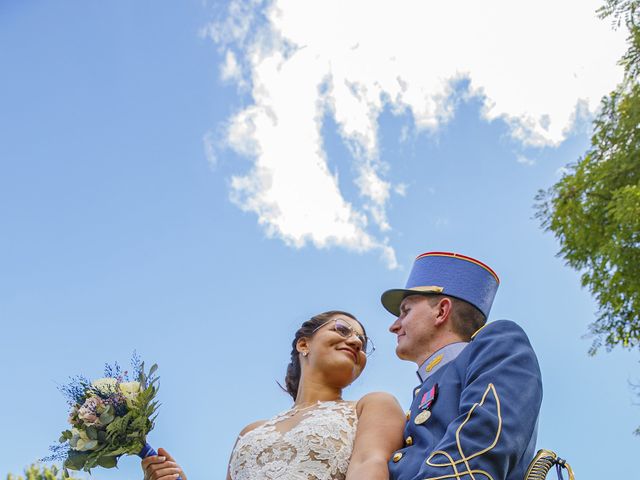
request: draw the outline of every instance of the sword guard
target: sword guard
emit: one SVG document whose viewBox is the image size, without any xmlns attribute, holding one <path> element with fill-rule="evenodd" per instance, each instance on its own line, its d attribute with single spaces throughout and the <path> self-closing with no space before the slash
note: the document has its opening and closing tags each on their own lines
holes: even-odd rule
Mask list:
<svg viewBox="0 0 640 480">
<path fill-rule="evenodd" d="M 523 480 L 545 480 L 550 469 L 555 465 L 557 470 L 559 480 L 562 480 L 562 468 L 566 469 L 569 476 L 569 480 L 576 480 L 571 466 L 565 460 L 557 456 L 555 452 L 541 448 L 536 454 L 534 458 L 531 462 Z"/>
</svg>

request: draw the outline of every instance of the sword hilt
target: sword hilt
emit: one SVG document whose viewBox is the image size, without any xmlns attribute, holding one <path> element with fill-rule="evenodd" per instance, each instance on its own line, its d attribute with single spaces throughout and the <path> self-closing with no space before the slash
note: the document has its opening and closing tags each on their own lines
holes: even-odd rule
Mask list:
<svg viewBox="0 0 640 480">
<path fill-rule="evenodd" d="M 558 457 L 556 453 L 549 450 L 541 449 L 536 454 L 534 458 L 531 462 L 523 480 L 545 480 L 550 469 L 555 465 L 557 469 L 559 479 L 562 479 L 561 468 L 566 469 L 569 476 L 569 480 L 576 480 L 571 466 L 563 459 Z"/>
</svg>

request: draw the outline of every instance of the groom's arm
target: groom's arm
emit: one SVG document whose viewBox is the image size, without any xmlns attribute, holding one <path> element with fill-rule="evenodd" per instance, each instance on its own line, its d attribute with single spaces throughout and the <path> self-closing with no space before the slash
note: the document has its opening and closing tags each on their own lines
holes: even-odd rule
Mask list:
<svg viewBox="0 0 640 480">
<path fill-rule="evenodd" d="M 430 480 L 443 478 L 482 479 L 504 480 L 522 469 L 531 458 L 523 458 L 535 444 L 538 415 L 542 398 L 542 386 L 539 366 L 534 352 L 525 334 L 519 326 L 509 321 L 498 321 L 490 324 L 480 332 L 467 348 L 474 349 L 465 376 L 459 404 L 459 416 L 448 427 L 445 434 L 432 451 L 427 452 L 417 475 L 413 476 L 414 480 Z"/>
<path fill-rule="evenodd" d="M 357 404 L 358 422 L 353 452 L 345 480 L 387 480 L 389 477 L 387 464 L 392 453 L 402 445 L 402 436 L 405 420 L 405 416 L 398 402 L 392 395 L 380 392 L 366 394 Z"/>
</svg>

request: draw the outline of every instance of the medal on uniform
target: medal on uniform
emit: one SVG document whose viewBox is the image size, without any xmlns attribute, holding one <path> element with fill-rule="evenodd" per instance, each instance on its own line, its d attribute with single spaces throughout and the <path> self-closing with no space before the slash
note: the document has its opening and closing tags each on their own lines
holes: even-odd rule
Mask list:
<svg viewBox="0 0 640 480">
<path fill-rule="evenodd" d="M 438 385 L 434 383 L 434 386 L 428 391 L 424 393 L 418 406 L 418 409 L 421 410 L 416 416 L 414 420 L 414 424 L 420 425 L 426 422 L 430 418 L 431 414 L 431 409 L 437 397 L 438 389 Z"/>
<path fill-rule="evenodd" d="M 438 386 L 439 385 L 435 384 L 428 392 L 425 392 L 422 398 L 418 407 L 419 410 L 430 409 L 437 396 Z"/>
<path fill-rule="evenodd" d="M 420 425 L 424 423 L 429 419 L 431 415 L 431 411 L 429 410 L 423 410 L 415 417 L 414 422 L 415 424 Z"/>
</svg>

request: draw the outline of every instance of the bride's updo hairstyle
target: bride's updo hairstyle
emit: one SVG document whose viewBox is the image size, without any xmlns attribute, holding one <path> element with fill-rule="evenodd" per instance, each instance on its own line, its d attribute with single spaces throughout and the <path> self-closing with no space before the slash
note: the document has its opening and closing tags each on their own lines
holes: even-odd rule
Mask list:
<svg viewBox="0 0 640 480">
<path fill-rule="evenodd" d="M 366 337 L 366 331 L 354 315 L 344 311 L 332 310 L 315 315 L 303 323 L 296 333 L 292 343 L 291 360 L 288 365 L 285 380 L 285 390 L 296 400 L 301 373 L 300 354 L 297 349 L 297 341 L 304 337 L 309 338 L 313 336 L 314 331 L 329 321 L 336 315 L 340 315 L 348 317 L 356 321 L 362 327 Z"/>
</svg>

